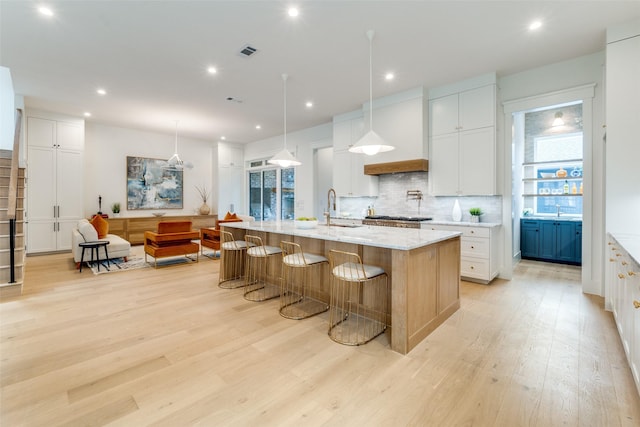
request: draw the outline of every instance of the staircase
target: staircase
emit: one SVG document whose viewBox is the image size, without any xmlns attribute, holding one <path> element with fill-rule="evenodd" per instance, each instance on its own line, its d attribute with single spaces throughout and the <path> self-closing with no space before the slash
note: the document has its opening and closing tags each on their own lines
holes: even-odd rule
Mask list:
<svg viewBox="0 0 640 427">
<path fill-rule="evenodd" d="M 17 110 L 13 150 L 0 150 L 0 300 L 21 295 L 24 275 L 25 251 L 24 222 L 25 169 L 18 167 L 20 130 L 22 118 L 22 110 Z"/>
</svg>

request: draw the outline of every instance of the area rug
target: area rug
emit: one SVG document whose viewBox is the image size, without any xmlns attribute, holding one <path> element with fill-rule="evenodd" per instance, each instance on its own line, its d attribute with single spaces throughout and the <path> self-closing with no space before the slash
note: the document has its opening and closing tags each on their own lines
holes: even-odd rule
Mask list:
<svg viewBox="0 0 640 427">
<path fill-rule="evenodd" d="M 94 275 L 123 271 L 127 271 L 152 267 L 147 263 L 145 262 L 144 257 L 138 257 L 134 256 L 127 259 L 126 263 L 123 258 L 120 258 L 109 260 L 109 264 L 105 261 L 100 262 L 100 269 L 98 272 L 98 262 L 90 262 L 89 265 Z"/>
</svg>

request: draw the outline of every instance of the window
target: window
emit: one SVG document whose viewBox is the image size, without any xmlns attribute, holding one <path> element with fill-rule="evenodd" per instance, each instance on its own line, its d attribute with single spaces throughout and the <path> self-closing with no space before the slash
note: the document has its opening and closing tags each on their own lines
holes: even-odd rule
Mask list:
<svg viewBox="0 0 640 427">
<path fill-rule="evenodd" d="M 582 103 L 570 105 L 556 106 L 525 114 L 525 133 L 523 177 L 524 210 L 534 214 L 556 214 L 581 215 L 583 210 L 582 206 L 583 180 L 583 144 L 582 121 Z M 564 119 L 557 122 L 553 121 L 559 118 Z"/>
<path fill-rule="evenodd" d="M 295 168 L 289 168 L 283 169 L 277 168 L 270 168 L 266 169 L 256 170 L 249 171 L 249 207 L 250 215 L 258 220 L 273 221 L 279 218 L 285 220 L 290 219 L 294 219 L 295 211 Z"/>
</svg>

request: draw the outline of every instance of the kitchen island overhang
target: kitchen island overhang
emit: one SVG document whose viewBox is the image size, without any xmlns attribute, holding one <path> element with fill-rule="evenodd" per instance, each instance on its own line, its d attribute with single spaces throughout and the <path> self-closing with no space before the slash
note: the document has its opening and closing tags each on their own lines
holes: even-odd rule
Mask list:
<svg viewBox="0 0 640 427">
<path fill-rule="evenodd" d="M 384 269 L 389 277 L 389 289 L 387 313 L 387 322 L 391 349 L 405 355 L 455 312 L 460 308 L 460 232 L 390 228 L 373 226 L 347 227 L 320 225 L 313 229 L 296 229 L 293 221 L 221 223 L 223 230 L 231 232 L 235 238 L 241 240 L 247 231 L 262 238 L 265 244 L 279 246 L 281 240 L 292 241 L 301 245 L 304 251 L 328 256 L 331 249 L 358 253 L 365 264 L 375 265 Z M 317 289 L 316 297 L 329 302 L 329 272 L 314 278 L 313 286 Z"/>
</svg>

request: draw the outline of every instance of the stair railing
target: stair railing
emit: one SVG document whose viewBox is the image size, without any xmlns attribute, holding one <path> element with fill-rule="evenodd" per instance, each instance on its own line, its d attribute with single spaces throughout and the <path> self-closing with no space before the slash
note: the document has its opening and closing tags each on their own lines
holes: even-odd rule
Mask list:
<svg viewBox="0 0 640 427">
<path fill-rule="evenodd" d="M 9 238 L 10 260 L 10 278 L 9 283 L 15 283 L 15 249 L 16 227 L 16 214 L 18 191 L 19 148 L 20 134 L 22 126 L 22 109 L 16 109 L 16 115 L 14 139 L 9 184 L 8 200 L 7 217 L 9 221 Z"/>
</svg>

